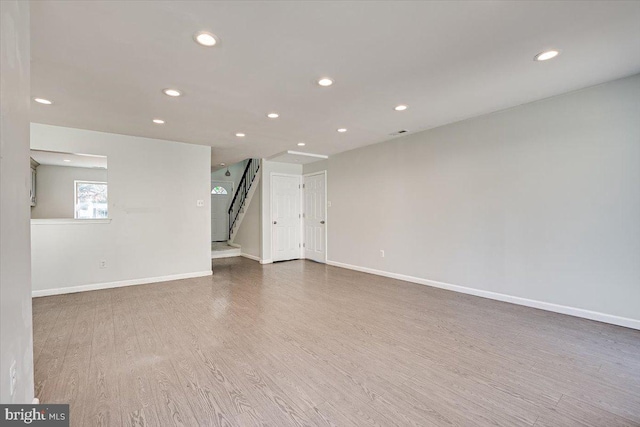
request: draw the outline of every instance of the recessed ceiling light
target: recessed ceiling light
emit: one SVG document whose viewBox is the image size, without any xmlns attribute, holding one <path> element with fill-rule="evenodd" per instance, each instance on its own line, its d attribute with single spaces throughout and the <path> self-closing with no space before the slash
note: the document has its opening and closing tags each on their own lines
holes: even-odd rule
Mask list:
<svg viewBox="0 0 640 427">
<path fill-rule="evenodd" d="M 235 136 L 238 137 L 244 137 L 247 136 L 243 133 L 236 133 Z"/>
<path fill-rule="evenodd" d="M 182 94 L 179 90 L 175 89 L 168 88 L 163 90 L 163 93 L 168 96 L 174 97 L 178 97 L 182 95 Z"/>
<path fill-rule="evenodd" d="M 398 111 L 403 111 L 407 109 L 408 108 L 407 105 L 399 105 L 393 108 L 395 109 L 393 110 Z"/>
<path fill-rule="evenodd" d="M 303 142 L 301 142 L 296 145 L 300 146 L 304 146 L 307 145 Z"/>
<path fill-rule="evenodd" d="M 152 119 L 153 123 L 158 124 L 165 124 L 165 121 L 161 119 Z"/>
<path fill-rule="evenodd" d="M 269 113 L 268 112 L 267 117 L 272 119 L 280 117 L 278 113 Z"/>
<path fill-rule="evenodd" d="M 345 128 L 340 128 L 336 130 L 338 131 L 337 132 L 343 133 L 347 131 L 347 129 Z"/>
<path fill-rule="evenodd" d="M 71 160 L 69 159 L 63 159 L 64 162 L 71 162 Z"/>
<path fill-rule="evenodd" d="M 216 45 L 218 41 L 217 40 L 216 36 L 211 33 L 205 31 L 201 31 L 197 33 L 194 36 L 195 41 L 202 46 L 208 47 L 212 47 Z"/>
<path fill-rule="evenodd" d="M 318 80 L 318 84 L 321 86 L 326 87 L 330 86 L 334 83 L 332 79 L 328 78 L 325 77 Z"/>
<path fill-rule="evenodd" d="M 53 102 L 47 99 L 41 98 L 34 98 L 34 101 L 41 104 L 47 105 L 51 105 Z"/>
<path fill-rule="evenodd" d="M 559 50 L 553 49 L 552 50 L 548 50 L 540 53 L 535 56 L 534 59 L 536 61 L 545 61 L 554 58 L 560 54 Z"/>
</svg>

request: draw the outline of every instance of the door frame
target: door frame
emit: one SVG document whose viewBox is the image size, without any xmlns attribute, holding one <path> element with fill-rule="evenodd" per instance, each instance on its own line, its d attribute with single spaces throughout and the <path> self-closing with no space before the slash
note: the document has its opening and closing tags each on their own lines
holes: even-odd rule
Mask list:
<svg viewBox="0 0 640 427">
<path fill-rule="evenodd" d="M 327 181 L 327 170 L 320 171 L 302 175 L 302 183 L 304 184 L 304 178 L 307 177 L 323 174 L 324 176 L 324 185 L 325 197 L 324 202 L 325 232 L 325 251 L 324 262 L 326 265 L 328 258 L 328 201 L 327 197 L 328 193 Z M 304 225 L 306 218 L 303 214 L 301 224 L 302 229 L 301 238 L 303 244 L 307 242 L 304 241 Z M 301 189 L 302 204 L 301 207 L 302 211 L 304 208 L 304 200 L 305 190 L 304 186 Z M 303 245 L 302 259 L 307 259 L 304 257 L 305 253 Z"/>
<path fill-rule="evenodd" d="M 270 196 L 269 222 L 271 246 L 271 260 L 274 256 L 273 221 L 274 197 L 274 186 L 273 184 L 275 176 L 294 177 L 298 179 L 299 187 L 299 259 L 304 259 L 304 253 L 302 245 L 303 235 L 302 237 L 303 229 L 302 206 L 303 200 L 302 183 L 303 179 L 302 175 L 282 173 L 278 172 L 270 172 L 270 186 L 269 190 Z"/>
</svg>

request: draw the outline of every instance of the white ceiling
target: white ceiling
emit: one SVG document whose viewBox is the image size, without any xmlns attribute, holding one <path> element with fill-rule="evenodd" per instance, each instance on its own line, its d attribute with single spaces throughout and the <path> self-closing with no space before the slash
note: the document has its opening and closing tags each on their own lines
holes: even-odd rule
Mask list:
<svg viewBox="0 0 640 427">
<path fill-rule="evenodd" d="M 96 168 L 107 169 L 107 157 L 103 156 L 57 152 L 38 150 L 31 150 L 30 155 L 32 159 L 33 159 L 41 165 L 47 165 L 71 167 Z"/>
<path fill-rule="evenodd" d="M 210 145 L 214 164 L 231 163 L 249 157 L 268 157 L 306 142 L 305 151 L 332 154 L 385 140 L 398 129 L 421 130 L 525 103 L 640 72 L 640 1 L 611 1 L 373 2 L 307 2 L 32 1 L 31 5 L 32 51 L 32 96 L 53 99 L 54 106 L 32 105 L 32 121 L 42 123 Z M 193 33 L 206 29 L 216 34 L 221 42 L 215 48 L 205 48 L 193 43 Z M 550 47 L 563 49 L 559 58 L 545 62 L 533 62 L 534 55 Z M 160 92 L 167 87 L 182 89 L 185 96 L 171 99 Z M 321 76 L 331 76 L 336 84 L 326 89 L 314 83 Z M 280 118 L 272 121 L 264 116 L 268 111 L 280 112 Z M 405 112 L 394 112 L 393 107 L 399 103 L 410 105 Z M 155 125 L 151 121 L 155 116 L 167 120 L 166 125 Z M 341 126 L 349 129 L 344 135 L 335 131 Z M 237 131 L 248 135 L 241 139 L 234 136 Z"/>
</svg>

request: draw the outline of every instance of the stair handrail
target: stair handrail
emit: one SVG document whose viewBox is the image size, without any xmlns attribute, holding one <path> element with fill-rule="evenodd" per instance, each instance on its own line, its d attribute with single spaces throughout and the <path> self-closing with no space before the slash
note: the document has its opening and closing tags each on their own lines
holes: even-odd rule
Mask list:
<svg viewBox="0 0 640 427">
<path fill-rule="evenodd" d="M 229 219 L 229 239 L 231 239 L 232 232 L 240 213 L 240 209 L 241 209 L 248 193 L 260 167 L 260 159 L 249 159 L 246 166 L 231 203 L 228 211 Z"/>
</svg>

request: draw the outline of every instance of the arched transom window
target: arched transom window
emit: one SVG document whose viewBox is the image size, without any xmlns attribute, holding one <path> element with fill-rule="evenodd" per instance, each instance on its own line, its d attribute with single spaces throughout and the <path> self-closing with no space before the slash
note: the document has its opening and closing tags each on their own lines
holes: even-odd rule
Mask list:
<svg viewBox="0 0 640 427">
<path fill-rule="evenodd" d="M 216 186 L 212 189 L 211 194 L 226 195 L 228 194 L 226 189 L 224 187 L 220 186 Z"/>
</svg>

